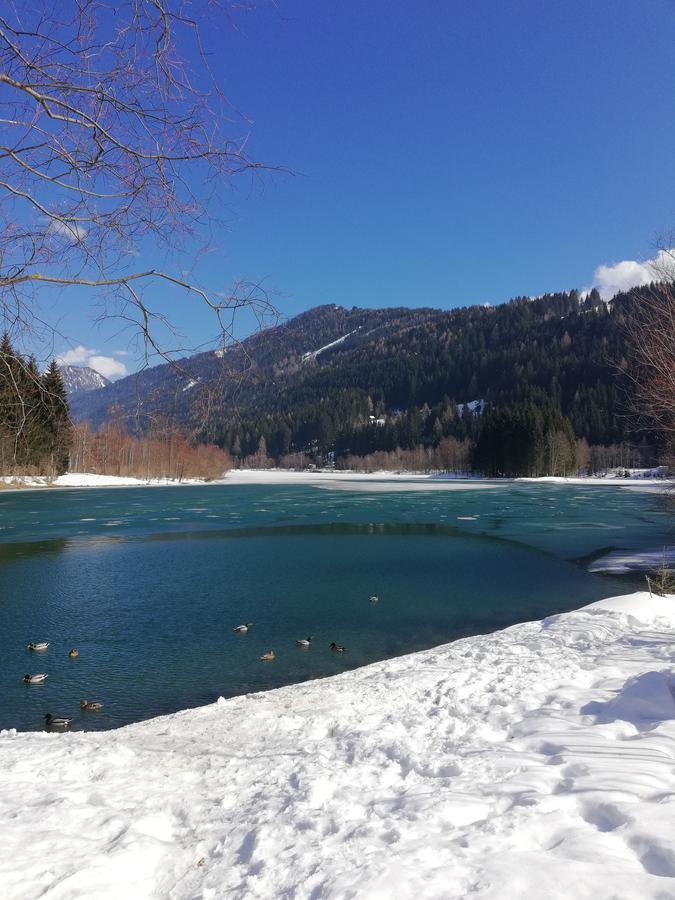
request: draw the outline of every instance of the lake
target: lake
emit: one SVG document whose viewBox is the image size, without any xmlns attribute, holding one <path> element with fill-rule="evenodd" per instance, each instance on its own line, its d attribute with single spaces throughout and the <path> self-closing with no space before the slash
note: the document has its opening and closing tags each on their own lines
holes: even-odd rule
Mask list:
<svg viewBox="0 0 675 900">
<path fill-rule="evenodd" d="M 501 482 L 471 485 L 470 490 L 400 491 L 277 485 L 229 485 L 0 492 L 0 684 L 0 728 L 41 729 L 45 713 L 74 716 L 73 729 L 105 729 L 227 697 L 328 675 L 374 661 L 573 608 L 643 585 L 643 579 L 591 575 L 584 568 L 597 554 L 610 549 L 654 549 L 673 542 L 673 516 L 660 495 L 615 487 Z M 23 685 L 23 673 L 48 672 L 44 685 Z M 102 712 L 81 713 L 81 698 L 104 702 Z M 50 641 L 46 653 L 29 653 L 28 641 Z M 233 634 L 234 625 L 253 623 L 247 635 Z M 332 640 L 348 648 L 342 655 L 328 649 Z M 313 636 L 309 648 L 296 647 L 295 639 Z M 276 652 L 273 663 L 259 659 L 270 648 Z M 80 654 L 75 660 L 67 655 L 73 646 Z"/>
</svg>

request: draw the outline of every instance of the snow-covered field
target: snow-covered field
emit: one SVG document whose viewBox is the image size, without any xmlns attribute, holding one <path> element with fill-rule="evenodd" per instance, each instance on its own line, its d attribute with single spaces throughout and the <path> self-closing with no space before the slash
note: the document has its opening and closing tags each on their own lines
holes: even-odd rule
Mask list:
<svg viewBox="0 0 675 900">
<path fill-rule="evenodd" d="M 207 483 L 200 479 L 184 479 L 179 482 L 171 479 L 161 478 L 142 479 L 133 477 L 119 476 L 110 476 L 87 473 L 69 473 L 53 478 L 45 476 L 0 476 L 0 486 L 5 485 L 10 488 L 77 487 L 109 487 L 169 485 Z"/>
<path fill-rule="evenodd" d="M 72 734 L 0 733 L 0 885 L 3 898 L 308 898 L 474 898 L 545 900 L 640 900 L 675 898 L 675 599 L 638 594 L 597 603 L 584 609 L 370 666 L 328 679 L 238 698 L 105 733 Z"/>
<path fill-rule="evenodd" d="M 517 481 L 537 483 L 551 483 L 575 485 L 599 485 L 609 487 L 647 488 L 651 489 L 656 488 L 663 490 L 673 487 L 673 481 L 662 476 L 636 475 L 627 477 L 615 475 L 601 476 L 581 476 L 575 477 L 545 476 L 537 478 L 518 478 Z"/>
<path fill-rule="evenodd" d="M 386 471 L 363 473 L 352 471 L 320 470 L 299 471 L 276 469 L 238 469 L 225 472 L 222 480 L 184 479 L 179 481 L 163 478 L 142 479 L 131 477 L 109 476 L 86 473 L 68 473 L 53 479 L 43 476 L 0 476 L 0 486 L 30 488 L 53 487 L 98 487 L 194 484 L 299 484 L 337 487 L 350 484 L 354 489 L 387 490 L 459 490 L 498 487 L 510 484 L 511 480 L 486 480 L 476 477 L 463 477 L 441 473 L 436 474 Z M 658 478 L 637 477 L 633 478 L 608 478 L 590 477 L 568 478 L 548 477 L 535 479 L 515 479 L 519 481 L 558 483 L 576 485 L 592 485 L 665 490 L 672 486 L 674 482 Z"/>
</svg>

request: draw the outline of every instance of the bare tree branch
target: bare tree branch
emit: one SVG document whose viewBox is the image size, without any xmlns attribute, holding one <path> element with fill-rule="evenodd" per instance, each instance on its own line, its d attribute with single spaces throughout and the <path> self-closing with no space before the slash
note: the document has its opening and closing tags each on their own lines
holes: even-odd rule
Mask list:
<svg viewBox="0 0 675 900">
<path fill-rule="evenodd" d="M 201 21 L 191 13 L 203 7 L 180 0 L 119 0 L 113 11 L 104 0 L 49 0 L 4 9 L 0 16 L 0 308 L 6 324 L 37 314 L 36 291 L 45 286 L 82 286 L 106 292 L 107 314 L 135 324 L 148 350 L 170 360 L 174 355 L 153 327 L 166 321 L 163 311 L 152 308 L 136 286 L 158 280 L 179 287 L 214 313 L 223 344 L 232 338 L 230 314 L 246 305 L 261 317 L 272 309 L 267 294 L 256 285 L 236 285 L 223 296 L 155 265 L 134 267 L 139 250 L 175 255 L 196 250 L 223 203 L 223 194 L 242 173 L 257 175 L 264 167 L 247 154 L 249 123 L 234 113 L 211 73 L 204 48 Z M 128 316 L 129 303 L 137 315 Z"/>
<path fill-rule="evenodd" d="M 631 355 L 627 368 L 627 374 L 633 384 L 635 395 L 633 403 L 636 413 L 645 421 L 668 434 L 675 435 L 675 281 L 669 280 L 632 290 L 624 324 Z"/>
</svg>

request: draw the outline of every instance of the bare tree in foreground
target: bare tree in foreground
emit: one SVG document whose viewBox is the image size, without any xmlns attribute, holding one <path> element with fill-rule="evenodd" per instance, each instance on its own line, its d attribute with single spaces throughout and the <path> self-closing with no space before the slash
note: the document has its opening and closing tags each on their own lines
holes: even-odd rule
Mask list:
<svg viewBox="0 0 675 900">
<path fill-rule="evenodd" d="M 628 342 L 633 353 L 628 369 L 634 385 L 636 412 L 666 434 L 675 437 L 675 282 L 671 278 L 633 291 L 626 326 Z"/>
<path fill-rule="evenodd" d="M 191 282 L 183 273 L 139 261 L 204 248 L 214 208 L 236 175 L 261 169 L 246 153 L 245 121 L 236 120 L 209 72 L 198 23 L 189 12 L 213 6 L 176 0 L 122 0 L 112 6 L 102 0 L 39 0 L 35 3 L 3 4 L 0 13 L 0 312 L 6 324 L 34 326 L 39 319 L 37 292 L 47 286 L 79 286 L 103 297 L 103 316 L 116 316 L 144 340 L 146 352 L 169 356 L 160 336 L 170 324 L 162 310 L 149 304 L 144 288 L 158 282 L 178 288 L 213 312 L 224 340 L 231 334 L 232 315 L 243 305 L 262 317 L 269 308 L 265 295 L 256 285 L 240 284 L 229 290 L 209 290 Z M 216 9 L 221 20 L 227 11 Z"/>
</svg>

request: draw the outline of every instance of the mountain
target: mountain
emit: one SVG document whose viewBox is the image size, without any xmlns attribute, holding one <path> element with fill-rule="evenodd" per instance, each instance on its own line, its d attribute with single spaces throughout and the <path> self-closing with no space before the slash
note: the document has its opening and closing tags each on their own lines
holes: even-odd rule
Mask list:
<svg viewBox="0 0 675 900">
<path fill-rule="evenodd" d="M 274 392 L 288 382 L 302 382 L 304 378 L 346 351 L 380 340 L 439 315 L 438 310 L 415 310 L 404 308 L 371 310 L 327 305 L 312 309 L 276 326 L 264 329 L 241 342 L 220 350 L 210 351 L 177 361 L 175 365 L 165 364 L 147 369 L 111 384 L 95 395 L 81 396 L 71 404 L 74 418 L 100 426 L 115 411 L 115 416 L 169 416 L 183 424 L 195 424 L 203 414 L 203 404 L 207 401 L 218 410 L 219 416 L 243 408 L 254 408 L 262 393 Z"/>
<path fill-rule="evenodd" d="M 189 357 L 175 365 L 159 365 L 88 394 L 78 394 L 71 403 L 74 417 L 98 425 L 112 416 L 141 424 L 165 417 L 242 456 L 258 452 L 261 440 L 273 457 L 300 450 L 362 453 L 436 443 L 444 437 L 473 438 L 484 408 L 520 403 L 554 406 L 570 422 L 575 436 L 598 446 L 622 441 L 629 425 L 622 411 L 622 366 L 626 349 L 621 313 L 629 299 L 621 294 L 608 307 L 595 291 L 583 298 L 575 290 L 533 298 L 521 297 L 495 307 L 477 306 L 448 310 L 430 308 L 350 309 L 332 305 L 314 308 L 280 325 L 259 332 L 238 345 Z"/>
<path fill-rule="evenodd" d="M 85 366 L 59 365 L 59 369 L 63 380 L 66 391 L 69 397 L 77 393 L 90 392 L 103 388 L 111 384 L 109 380 L 92 368 Z"/>
</svg>

